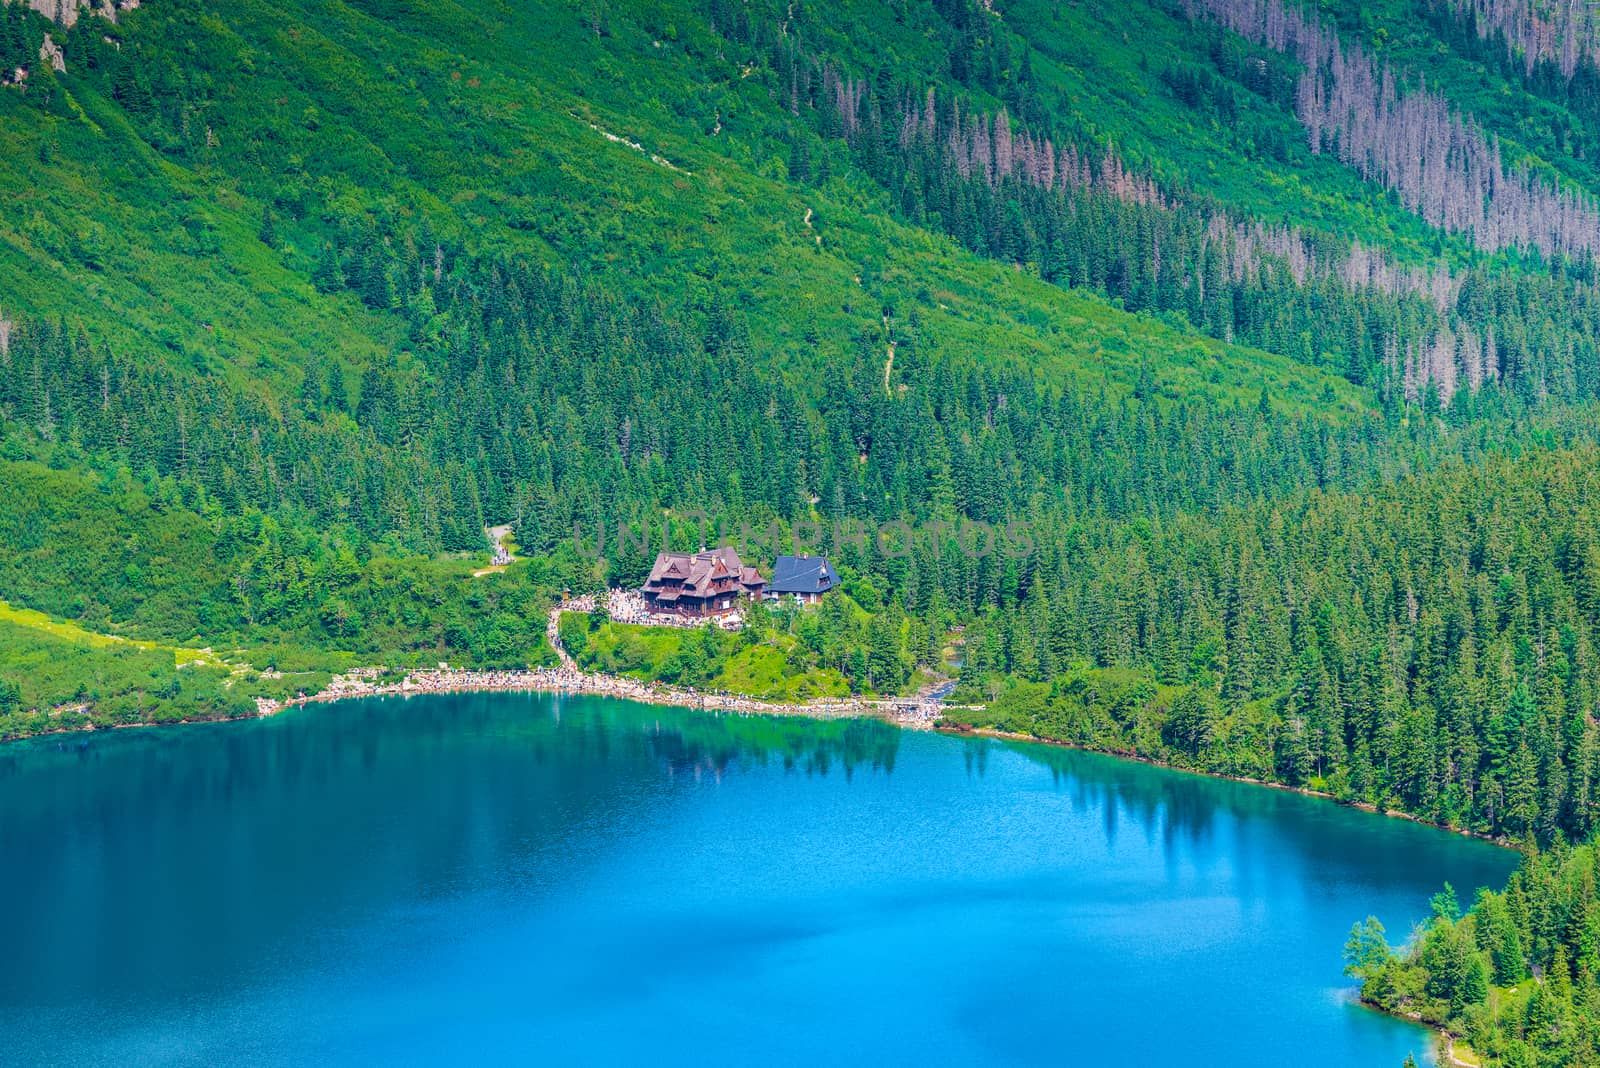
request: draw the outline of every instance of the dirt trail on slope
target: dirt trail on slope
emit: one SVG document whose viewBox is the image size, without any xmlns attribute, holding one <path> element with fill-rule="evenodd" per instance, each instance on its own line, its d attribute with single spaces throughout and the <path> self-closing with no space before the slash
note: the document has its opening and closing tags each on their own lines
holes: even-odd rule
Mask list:
<svg viewBox="0 0 1600 1068">
<path fill-rule="evenodd" d="M 509 524 L 486 528 L 486 533 L 494 543 L 493 562 L 491 566 L 473 572 L 473 578 L 479 578 L 491 574 L 501 573 L 517 559 L 505 543 L 511 532 L 513 527 Z"/>
<path fill-rule="evenodd" d="M 891 384 L 891 377 L 896 350 L 896 342 L 892 339 L 887 342 L 887 356 L 884 371 L 884 387 L 887 395 L 893 397 L 893 390 Z M 887 334 L 890 329 L 890 317 L 885 313 L 882 317 L 883 328 Z"/>
<path fill-rule="evenodd" d="M 576 602 L 565 604 L 559 604 L 552 608 L 548 614 L 546 631 L 548 643 L 557 654 L 562 667 L 569 672 L 577 672 L 581 670 L 562 644 L 559 635 L 559 620 L 563 611 L 576 610 L 573 606 Z"/>
<path fill-rule="evenodd" d="M 649 152 L 640 143 L 613 133 L 592 122 L 588 122 L 576 113 L 568 113 L 610 142 L 624 146 L 646 157 L 659 166 L 674 172 L 692 177 L 693 172 L 678 166 L 659 154 Z"/>
</svg>

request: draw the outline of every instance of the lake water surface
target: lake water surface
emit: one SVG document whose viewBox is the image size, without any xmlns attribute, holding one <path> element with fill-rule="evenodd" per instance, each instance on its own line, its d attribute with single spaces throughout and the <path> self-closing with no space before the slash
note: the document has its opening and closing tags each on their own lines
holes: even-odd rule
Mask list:
<svg viewBox="0 0 1600 1068">
<path fill-rule="evenodd" d="M 1375 912 L 1399 941 L 1446 879 L 1469 901 L 1474 886 L 1502 883 L 1515 857 L 1482 843 L 1270 789 L 1208 780 L 1065 750 L 900 732 L 881 724 L 724 717 L 594 699 L 473 695 L 363 701 L 298 710 L 267 721 L 64 736 L 0 747 L 0 1055 L 4 1063 L 765 1063 L 1393 1066 L 1428 1049 L 1428 1033 L 1353 1005 L 1339 955 L 1350 924 Z"/>
</svg>

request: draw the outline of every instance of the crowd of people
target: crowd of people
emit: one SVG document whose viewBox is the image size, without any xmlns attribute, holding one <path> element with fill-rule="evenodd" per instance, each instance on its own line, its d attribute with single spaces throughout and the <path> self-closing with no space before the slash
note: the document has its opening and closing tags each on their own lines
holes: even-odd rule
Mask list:
<svg viewBox="0 0 1600 1068">
<path fill-rule="evenodd" d="M 646 603 L 641 592 L 637 590 L 613 589 L 606 596 L 606 606 L 609 617 L 618 623 L 653 626 L 697 627 L 709 621 L 724 630 L 735 631 L 741 629 L 743 622 L 742 613 L 736 609 L 726 615 L 706 617 L 652 611 Z"/>
</svg>

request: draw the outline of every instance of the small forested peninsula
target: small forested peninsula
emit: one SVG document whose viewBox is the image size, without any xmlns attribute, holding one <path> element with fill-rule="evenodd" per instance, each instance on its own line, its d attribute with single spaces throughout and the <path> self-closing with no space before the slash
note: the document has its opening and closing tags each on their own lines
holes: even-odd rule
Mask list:
<svg viewBox="0 0 1600 1068">
<path fill-rule="evenodd" d="M 1361 981 L 1361 998 L 1389 1012 L 1413 1016 L 1443 1028 L 1458 1059 L 1474 1051 L 1501 1065 L 1585 1065 L 1600 1060 L 1600 949 L 1600 853 L 1593 845 L 1542 852 L 1531 845 L 1523 863 L 1502 893 L 1482 888 L 1463 916 L 1455 890 L 1448 886 L 1433 900 L 1433 911 L 1402 950 L 1391 949 L 1381 922 L 1371 917 L 1353 929 L 1346 947 L 1347 973 Z"/>
<path fill-rule="evenodd" d="M 351 0 L 150 0 L 109 4 L 0 3 L 0 737 L 87 726 L 245 715 L 350 670 L 559 665 L 778 698 L 949 691 L 948 725 L 1038 737 L 1217 774 L 1281 783 L 1527 847 L 1525 873 L 1460 916 L 1446 907 L 1399 952 L 1368 931 L 1360 970 L 1372 1001 L 1445 1024 L 1498 1064 L 1593 1064 L 1594 1044 L 1529 1027 L 1533 1011 L 1593 1019 L 1592 852 L 1600 805 L 1600 23 L 1576 7 L 1523 2 L 900 0 L 551 0 L 397 5 Z M 839 580 L 821 603 L 748 609 L 743 630 L 664 629 L 588 612 L 547 627 L 561 599 L 642 586 L 659 550 L 692 552 L 754 532 L 744 557 L 767 572 L 778 554 L 824 553 Z"/>
</svg>

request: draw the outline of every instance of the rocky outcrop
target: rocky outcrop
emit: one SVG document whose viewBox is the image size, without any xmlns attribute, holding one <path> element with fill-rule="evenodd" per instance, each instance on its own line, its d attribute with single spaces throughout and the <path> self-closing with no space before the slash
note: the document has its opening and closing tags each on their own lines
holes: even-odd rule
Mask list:
<svg viewBox="0 0 1600 1068">
<path fill-rule="evenodd" d="M 5 3 L 23 2 L 46 17 L 67 28 L 74 26 L 79 18 L 86 10 L 95 15 L 114 21 L 119 11 L 132 9 L 140 5 L 138 0 L 72 0 L 0 0 Z"/>
<path fill-rule="evenodd" d="M 64 28 L 71 28 L 86 14 L 115 22 L 120 12 L 132 10 L 140 6 L 140 0 L 0 0 L 0 5 L 23 4 Z M 39 61 L 58 72 L 66 71 L 66 56 L 61 46 L 46 33 L 40 50 Z M 0 71 L 0 85 L 21 85 L 28 79 L 29 69 L 26 65 Z M 108 37 L 107 42 L 115 43 Z"/>
<path fill-rule="evenodd" d="M 49 64 L 56 72 L 64 72 L 66 68 L 65 55 L 60 46 L 53 41 L 51 35 L 47 33 L 44 37 L 40 50 L 40 62 Z"/>
<path fill-rule="evenodd" d="M 30 7 L 61 25 L 69 28 L 75 24 L 80 14 L 78 0 L 24 0 Z"/>
</svg>

